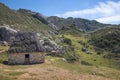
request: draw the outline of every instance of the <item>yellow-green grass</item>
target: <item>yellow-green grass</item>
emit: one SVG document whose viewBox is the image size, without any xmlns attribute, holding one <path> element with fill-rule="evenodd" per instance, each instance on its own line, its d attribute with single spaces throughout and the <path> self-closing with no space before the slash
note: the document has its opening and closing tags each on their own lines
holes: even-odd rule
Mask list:
<svg viewBox="0 0 120 80">
<path fill-rule="evenodd" d="M 98 66 L 104 66 L 109 67 L 116 68 L 120 69 L 120 65 L 117 65 L 114 60 L 104 58 L 103 55 L 105 54 L 98 55 L 96 51 L 95 51 L 93 46 L 88 44 L 88 38 L 85 38 L 87 37 L 80 35 L 82 36 L 76 37 L 75 37 L 71 35 L 64 35 L 64 37 L 71 39 L 72 43 L 73 48 L 74 46 L 75 52 L 75 53 L 79 55 L 80 56 L 79 59 L 81 61 L 85 61 L 93 65 Z M 82 51 L 82 49 L 84 46 L 85 48 L 87 44 L 88 47 L 86 48 L 92 52 L 92 54 L 87 54 L 87 53 Z M 85 45 L 79 43 L 79 41 L 85 44 Z"/>
<path fill-rule="evenodd" d="M 56 60 L 54 64 L 52 64 L 58 67 L 62 67 L 60 68 L 66 69 L 73 72 L 77 72 L 79 75 L 79 73 L 83 74 L 87 74 L 85 73 L 93 75 L 100 76 L 113 79 L 118 80 L 120 79 L 120 75 L 119 77 L 120 73 L 120 70 L 119 70 L 112 68 L 105 67 L 101 66 L 97 66 L 91 65 L 93 66 L 82 65 L 82 64 L 77 62 L 75 63 L 68 63 L 61 60 L 63 59 L 58 59 L 60 60 Z"/>
<path fill-rule="evenodd" d="M 45 60 L 46 58 L 46 60 L 44 64 L 27 65 L 12 65 L 14 66 L 3 64 L 3 61 L 8 61 L 7 60 L 7 54 L 5 53 L 1 53 L 0 56 L 0 58 L 2 61 L 0 64 L 0 79 L 3 80 L 15 80 L 22 75 L 27 74 L 34 76 L 38 76 L 37 75 L 38 72 L 35 73 L 37 74 L 33 74 L 25 71 L 23 71 L 30 68 L 34 69 L 39 68 L 37 69 L 42 68 L 48 68 L 51 72 L 51 69 L 49 69 L 50 66 L 57 67 L 57 68 L 59 72 L 59 68 L 61 71 L 61 68 L 65 70 L 67 70 L 76 74 L 86 74 L 84 75 L 88 74 L 97 76 L 101 76 L 107 78 L 116 79 L 114 80 L 119 80 L 120 78 L 120 71 L 116 69 L 112 68 L 111 68 L 100 66 L 91 65 L 91 66 L 86 65 L 82 65 L 82 64 L 78 62 L 72 63 L 68 63 L 62 60 L 64 59 L 57 57 L 46 56 Z M 52 71 L 54 71 L 53 68 Z"/>
<path fill-rule="evenodd" d="M 7 46 L 0 46 L 0 50 L 8 50 L 9 47 Z"/>
<path fill-rule="evenodd" d="M 16 71 L 19 70 L 17 69 L 22 70 L 30 68 L 46 68 L 50 66 L 58 67 L 57 68 L 58 70 L 62 68 L 62 69 L 67 70 L 69 70 L 71 72 L 75 72 L 77 74 L 88 74 L 98 76 L 100 76 L 113 79 L 118 80 L 120 79 L 120 68 L 116 66 L 116 65 L 113 60 L 108 60 L 110 59 L 103 58 L 103 55 L 98 55 L 95 51 L 94 49 L 90 44 L 88 48 L 91 52 L 92 50 L 92 54 L 87 54 L 80 49 L 84 46 L 81 44 L 77 42 L 81 41 L 87 44 L 87 38 L 83 37 L 85 36 L 76 37 L 69 35 L 63 35 L 67 38 L 71 39 L 72 41 L 72 47 L 73 45 L 75 49 L 75 53 L 79 55 L 80 57 L 79 56 L 79 61 L 74 63 L 69 63 L 65 62 L 62 58 L 56 57 L 46 56 L 46 62 L 44 64 L 28 65 L 15 65 L 13 66 L 2 63 L 5 61 L 7 61 L 7 53 L 0 53 L 0 79 L 3 80 L 16 80 L 17 76 L 21 76 L 20 75 L 28 73 L 29 72 L 24 71 L 20 72 L 22 71 Z M 87 65 L 81 64 L 81 61 L 84 61 L 89 63 L 93 65 Z M 0 47 L 2 49 L 6 48 L 7 51 L 8 48 L 1 46 Z M 33 76 L 37 74 L 33 74 L 29 73 L 29 75 L 33 75 Z"/>
</svg>

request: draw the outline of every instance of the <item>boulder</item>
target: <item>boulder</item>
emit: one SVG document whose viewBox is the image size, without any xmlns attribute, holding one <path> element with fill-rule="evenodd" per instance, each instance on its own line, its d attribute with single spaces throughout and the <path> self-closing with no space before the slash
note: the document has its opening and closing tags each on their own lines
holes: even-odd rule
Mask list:
<svg viewBox="0 0 120 80">
<path fill-rule="evenodd" d="M 86 53 L 89 54 L 91 54 L 94 53 L 88 50 Z"/>
<path fill-rule="evenodd" d="M 8 43 L 5 41 L 1 41 L 1 46 L 8 46 Z"/>
<path fill-rule="evenodd" d="M 84 46 L 81 50 L 84 52 L 86 52 L 88 54 L 92 54 L 94 52 L 92 52 L 86 48 Z"/>
<path fill-rule="evenodd" d="M 82 48 L 82 51 L 85 52 L 88 50 L 86 48 Z"/>
<path fill-rule="evenodd" d="M 16 36 L 17 31 L 7 26 L 0 26 L 0 41 L 5 41 L 9 43 L 13 41 L 15 34 Z"/>
<path fill-rule="evenodd" d="M 57 45 L 57 43 L 54 43 L 56 42 L 49 40 L 51 39 L 42 39 L 44 40 L 40 40 L 40 43 L 44 49 L 46 53 L 52 53 L 57 54 L 61 54 L 65 53 L 65 47 Z"/>
</svg>

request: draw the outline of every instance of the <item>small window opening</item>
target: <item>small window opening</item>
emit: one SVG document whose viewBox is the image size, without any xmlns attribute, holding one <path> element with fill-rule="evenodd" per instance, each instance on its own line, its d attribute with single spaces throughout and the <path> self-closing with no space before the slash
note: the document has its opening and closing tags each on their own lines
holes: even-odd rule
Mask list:
<svg viewBox="0 0 120 80">
<path fill-rule="evenodd" d="M 29 54 L 25 54 L 25 58 L 29 58 Z"/>
</svg>

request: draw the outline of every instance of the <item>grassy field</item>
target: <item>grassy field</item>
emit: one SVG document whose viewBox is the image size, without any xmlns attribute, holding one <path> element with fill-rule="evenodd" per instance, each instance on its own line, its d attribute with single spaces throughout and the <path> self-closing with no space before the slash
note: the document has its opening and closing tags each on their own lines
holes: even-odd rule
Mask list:
<svg viewBox="0 0 120 80">
<path fill-rule="evenodd" d="M 72 41 L 72 45 L 70 46 L 74 47 L 75 53 L 75 54 L 79 55 L 79 62 L 86 62 L 91 65 L 98 66 L 103 66 L 111 68 L 115 68 L 120 69 L 120 65 L 117 65 L 115 61 L 111 59 L 104 58 L 104 55 L 108 53 L 106 52 L 104 52 L 100 54 L 96 54 L 98 53 L 95 51 L 93 46 L 88 44 L 88 38 L 86 38 L 86 37 L 81 35 L 82 36 L 75 37 L 71 35 L 64 35 L 64 37 L 70 39 Z M 90 51 L 90 54 L 86 53 L 88 52 L 82 51 L 82 48 L 85 48 Z M 88 37 L 90 36 L 86 36 Z"/>
<path fill-rule="evenodd" d="M 45 57 L 45 63 L 41 64 L 27 65 L 8 65 L 6 64 L 7 60 L 7 52 L 0 53 L 0 80 L 120 80 L 120 65 L 116 65 L 116 64 L 114 61 L 114 60 L 107 59 L 102 56 L 105 54 L 102 54 L 98 55 L 94 49 L 95 48 L 87 43 L 88 39 L 83 36 L 82 35 L 77 37 L 70 35 L 64 35 L 64 37 L 70 39 L 72 42 L 71 46 L 73 46 L 75 50 L 75 54 L 79 55 L 79 59 L 78 61 L 73 63 L 69 63 L 62 58 L 58 57 L 54 57 L 48 56 Z M 82 51 L 83 46 L 84 47 L 88 47 L 86 48 L 92 52 L 91 54 L 87 54 L 86 52 Z M 0 46 L 0 50 L 6 50 L 10 47 L 6 47 Z M 57 37 L 59 37 L 58 35 Z"/>
<path fill-rule="evenodd" d="M 106 80 L 119 80 L 120 78 L 120 71 L 116 69 L 106 67 L 90 65 L 84 65 L 80 63 L 77 62 L 73 63 L 68 63 L 64 61 L 63 60 L 62 58 L 47 56 L 46 57 L 45 63 L 41 64 L 29 65 L 9 65 L 2 63 L 5 61 L 7 61 L 7 54 L 5 53 L 0 53 L 0 80 L 29 80 L 27 79 L 32 80 L 103 80 L 101 79 Z"/>
<path fill-rule="evenodd" d="M 4 46 L 0 46 L 0 51 L 3 50 L 8 50 L 9 47 Z"/>
</svg>

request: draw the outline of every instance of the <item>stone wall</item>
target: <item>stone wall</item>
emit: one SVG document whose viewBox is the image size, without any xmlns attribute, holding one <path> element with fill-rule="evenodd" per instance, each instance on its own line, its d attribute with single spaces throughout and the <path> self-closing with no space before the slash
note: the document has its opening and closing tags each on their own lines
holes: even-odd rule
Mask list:
<svg viewBox="0 0 120 80">
<path fill-rule="evenodd" d="M 26 64 L 25 61 L 25 54 L 29 54 L 29 60 L 30 64 L 43 63 L 45 58 L 45 54 L 42 52 L 34 52 L 32 53 L 8 53 L 8 64 Z"/>
</svg>

